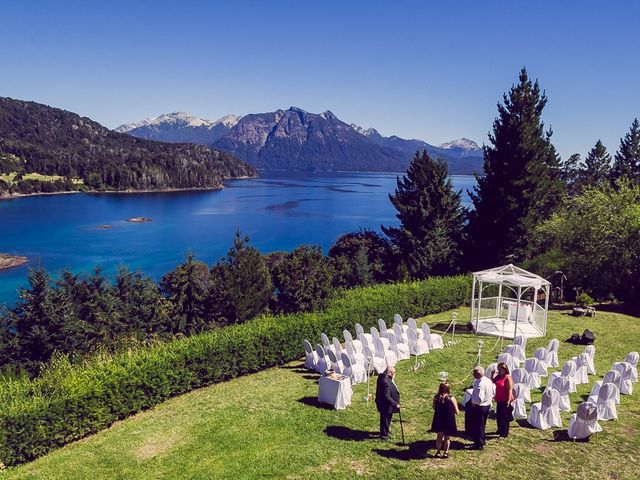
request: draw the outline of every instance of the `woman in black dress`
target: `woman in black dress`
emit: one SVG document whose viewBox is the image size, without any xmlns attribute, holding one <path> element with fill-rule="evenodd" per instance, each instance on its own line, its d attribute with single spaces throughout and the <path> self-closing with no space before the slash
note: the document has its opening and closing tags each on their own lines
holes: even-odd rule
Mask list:
<svg viewBox="0 0 640 480">
<path fill-rule="evenodd" d="M 448 453 L 450 445 L 450 435 L 457 435 L 456 416 L 459 412 L 457 401 L 450 393 L 450 385 L 446 381 L 440 384 L 438 392 L 435 396 L 433 402 L 434 413 L 431 430 L 437 434 L 436 441 L 436 445 L 437 451 L 435 455 L 436 458 L 448 458 Z"/>
</svg>

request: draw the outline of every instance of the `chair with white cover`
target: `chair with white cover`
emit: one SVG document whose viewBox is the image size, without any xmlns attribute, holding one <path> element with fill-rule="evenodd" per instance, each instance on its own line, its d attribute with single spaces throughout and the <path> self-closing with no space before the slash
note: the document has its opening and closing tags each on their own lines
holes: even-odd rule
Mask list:
<svg viewBox="0 0 640 480">
<path fill-rule="evenodd" d="M 364 333 L 359 333 L 357 337 L 358 341 L 360 341 L 360 342 L 362 346 L 362 353 L 364 353 L 365 348 L 368 347 L 372 350 L 373 346 L 372 340 L 367 339 L 367 338 Z"/>
<path fill-rule="evenodd" d="M 517 369 L 521 363 L 525 361 L 526 357 L 524 350 L 520 345 L 514 344 L 510 344 L 505 348 L 504 352 L 511 354 Z"/>
<path fill-rule="evenodd" d="M 401 315 L 397 314 L 395 314 L 394 317 L 394 324 L 399 324 L 402 328 L 404 333 L 408 327 L 406 326 L 408 325 L 404 325 Z"/>
<path fill-rule="evenodd" d="M 305 353 L 305 367 L 310 370 L 315 370 L 318 359 L 318 355 L 313 349 L 309 341 L 305 339 L 303 342 L 303 346 Z"/>
<path fill-rule="evenodd" d="M 620 372 L 620 376 L 619 385 L 620 393 L 624 395 L 631 395 L 633 392 L 633 387 L 632 378 L 633 374 L 632 369 L 632 365 L 628 362 L 617 362 L 613 364 L 613 369 L 614 369 Z"/>
<path fill-rule="evenodd" d="M 387 364 L 385 358 L 377 357 L 374 353 L 368 346 L 364 346 L 364 354 L 370 369 L 371 368 L 374 369 L 379 374 L 383 373 L 387 369 Z"/>
<path fill-rule="evenodd" d="M 530 392 L 527 386 L 521 383 L 517 383 L 513 385 L 513 391 L 514 401 L 513 406 L 514 408 L 513 413 L 514 419 L 527 419 L 526 404 L 526 392 Z"/>
<path fill-rule="evenodd" d="M 569 392 L 573 393 L 577 392 L 575 379 L 576 377 L 576 371 L 577 367 L 576 362 L 572 360 L 567 360 L 563 365 L 562 372 L 553 372 L 549 377 L 547 385 L 547 388 L 555 388 L 555 380 L 562 377 L 568 379 L 569 383 Z"/>
<path fill-rule="evenodd" d="M 372 344 L 372 338 L 370 333 L 365 333 L 361 324 L 357 323 L 355 323 L 355 329 L 357 338 L 358 338 L 362 341 L 360 338 L 361 335 L 364 336 L 368 344 Z M 364 342 L 363 344 L 363 350 L 364 348 Z"/>
<path fill-rule="evenodd" d="M 603 380 L 596 381 L 593 386 L 589 397 L 589 401 L 597 402 L 596 401 L 599 395 L 599 391 L 604 384 L 610 383 L 614 384 L 617 388 L 617 393 L 615 398 L 616 404 L 620 403 L 619 387 L 621 374 L 618 370 L 611 370 L 604 375 Z"/>
<path fill-rule="evenodd" d="M 521 346 L 522 349 L 526 351 L 527 337 L 520 335 L 514 337 L 514 344 Z"/>
<path fill-rule="evenodd" d="M 632 379 L 631 379 L 634 383 L 638 382 L 638 376 L 637 365 L 640 358 L 640 354 L 634 351 L 627 354 L 624 361 L 630 363 L 632 370 Z"/>
<path fill-rule="evenodd" d="M 553 338 L 555 339 L 550 340 L 547 350 L 547 356 L 546 363 L 548 367 L 558 368 L 559 364 L 558 357 L 558 352 L 560 344 L 559 339 Z"/>
<path fill-rule="evenodd" d="M 516 368 L 512 373 L 512 378 L 514 385 L 522 385 L 519 389 L 521 396 L 525 402 L 530 403 L 531 399 L 529 381 L 529 373 L 523 368 Z"/>
<path fill-rule="evenodd" d="M 416 321 L 414 318 L 411 317 L 407 319 L 407 328 L 408 326 L 407 332 L 407 334 L 409 330 L 413 330 L 416 334 L 417 338 L 422 339 L 423 339 L 423 333 L 421 329 L 418 329 Z"/>
<path fill-rule="evenodd" d="M 386 362 L 388 366 L 395 366 L 398 360 L 397 355 L 392 351 L 385 348 L 379 337 L 374 339 L 374 354 L 376 357 L 383 358 Z"/>
<path fill-rule="evenodd" d="M 513 359 L 510 353 L 502 353 L 498 355 L 497 359 L 497 363 L 505 363 L 509 369 L 509 372 L 511 372 L 517 368 Z"/>
<path fill-rule="evenodd" d="M 529 374 L 529 384 L 530 388 L 539 388 L 541 385 L 540 375 L 539 371 L 544 371 L 544 368 L 539 360 L 534 357 L 525 359 L 524 368 Z"/>
<path fill-rule="evenodd" d="M 444 349 L 444 343 L 441 335 L 431 333 L 430 327 L 427 323 L 423 323 L 421 327 L 423 334 L 423 339 L 426 340 L 431 350 L 440 349 Z"/>
<path fill-rule="evenodd" d="M 341 358 L 342 350 L 343 350 L 340 342 L 337 337 L 333 337 L 332 342 L 332 344 L 336 353 L 336 357 L 340 360 Z"/>
<path fill-rule="evenodd" d="M 324 350 L 327 352 L 330 350 L 336 353 L 335 350 L 335 346 L 331 345 L 328 337 L 325 333 L 321 333 L 321 339 Z"/>
<path fill-rule="evenodd" d="M 561 411 L 571 411 L 571 405 L 569 396 L 570 390 L 570 379 L 567 377 L 562 377 L 562 376 L 555 379 L 553 383 L 553 388 L 558 391 L 559 397 L 559 407 Z"/>
<path fill-rule="evenodd" d="M 408 336 L 409 352 L 413 355 L 418 356 L 429 353 L 429 347 L 427 341 L 419 338 L 416 331 L 410 328 L 407 332 Z"/>
<path fill-rule="evenodd" d="M 408 344 L 408 338 L 405 332 L 400 324 L 394 323 L 393 328 L 393 333 L 395 334 L 397 343 L 403 343 Z"/>
<path fill-rule="evenodd" d="M 371 327 L 370 331 L 375 346 L 375 344 L 376 338 L 380 340 L 382 343 L 385 350 L 389 349 L 390 344 L 388 338 L 382 337 L 380 335 L 378 331 L 375 327 Z"/>
<path fill-rule="evenodd" d="M 562 427 L 562 421 L 560 416 L 559 403 L 559 396 L 558 391 L 552 388 L 547 388 L 543 393 L 541 402 L 535 403 L 532 406 L 527 420 L 529 424 L 536 428 L 543 430 L 554 427 Z"/>
<path fill-rule="evenodd" d="M 578 407 L 576 412 L 571 416 L 568 427 L 568 437 L 575 439 L 584 439 L 595 433 L 601 432 L 602 428 L 598 422 L 598 406 L 591 402 L 583 402 Z"/>
<path fill-rule="evenodd" d="M 347 341 L 345 344 L 345 353 L 349 356 L 352 365 L 355 364 L 361 365 L 363 368 L 368 369 L 368 363 L 364 354 L 365 353 L 358 352 L 354 346 L 352 342 Z"/>
<path fill-rule="evenodd" d="M 380 336 L 385 337 L 383 338 L 388 338 L 388 335 L 389 331 L 384 320 L 380 318 L 379 320 L 378 318 L 378 326 L 380 334 Z"/>
<path fill-rule="evenodd" d="M 613 383 L 605 383 L 599 390 L 598 396 L 595 401 L 598 407 L 598 420 L 616 420 L 617 418 L 616 396 L 618 393 L 618 387 Z M 593 401 L 593 397 L 589 397 L 589 401 Z"/>
<path fill-rule="evenodd" d="M 589 375 L 596 375 L 596 371 L 594 362 L 595 354 L 595 350 L 596 350 L 594 345 L 589 345 L 585 347 L 584 353 L 586 353 L 589 355 L 588 372 Z"/>
<path fill-rule="evenodd" d="M 497 363 L 490 363 L 485 369 L 485 377 L 489 378 L 491 381 L 497 372 Z"/>
<path fill-rule="evenodd" d="M 341 358 L 339 360 L 333 350 L 328 350 L 327 353 L 333 369 L 336 373 L 341 374 L 343 373 L 344 367 Z"/>
<path fill-rule="evenodd" d="M 357 339 L 354 339 L 349 331 L 349 330 L 344 329 L 346 330 L 343 330 L 343 337 L 345 341 L 345 345 L 346 343 L 350 343 L 353 345 L 357 352 L 362 353 L 363 346 L 361 341 Z"/>
<path fill-rule="evenodd" d="M 543 368 L 543 370 L 539 372 L 540 376 L 544 377 L 548 375 L 547 371 L 548 367 L 547 363 L 548 351 L 546 347 L 538 347 L 534 352 L 534 357 L 538 359 Z"/>
<path fill-rule="evenodd" d="M 589 354 L 582 352 L 576 359 L 576 366 L 575 381 L 576 385 L 585 384 L 589 383 L 588 375 L 589 365 Z"/>
<path fill-rule="evenodd" d="M 398 343 L 395 335 L 393 332 L 389 332 L 389 338 L 390 346 L 389 350 L 395 353 L 398 361 L 405 360 L 410 358 L 410 350 L 408 345 L 403 343 Z"/>
<path fill-rule="evenodd" d="M 317 361 L 315 369 L 318 373 L 323 374 L 329 369 L 329 360 L 326 356 L 325 352 L 323 348 L 320 344 L 317 344 L 316 347 Z"/>
<path fill-rule="evenodd" d="M 363 365 L 357 364 L 353 364 L 350 358 L 345 351 L 342 354 L 342 363 L 344 367 L 343 372 L 344 375 L 349 377 L 352 385 L 360 383 L 367 383 L 367 374 L 366 370 Z"/>
</svg>

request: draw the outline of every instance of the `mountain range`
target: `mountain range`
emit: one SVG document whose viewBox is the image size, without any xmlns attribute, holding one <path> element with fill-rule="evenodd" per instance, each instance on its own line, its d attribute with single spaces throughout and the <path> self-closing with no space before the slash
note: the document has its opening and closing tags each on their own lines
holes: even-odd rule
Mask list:
<svg viewBox="0 0 640 480">
<path fill-rule="evenodd" d="M 247 162 L 258 169 L 296 171 L 371 171 L 404 172 L 417 150 L 426 150 L 432 157 L 441 158 L 448 162 L 450 174 L 471 174 L 482 170 L 482 149 L 474 142 L 465 138 L 436 146 L 422 140 L 401 138 L 397 136 L 384 137 L 374 128 L 365 129 L 354 124 L 348 124 L 329 111 L 315 114 L 296 107 L 291 107 L 286 110 L 279 109 L 273 112 L 250 114 L 243 116 L 227 115 L 216 121 L 205 120 L 183 112 L 176 112 L 117 127 L 115 131 L 141 138 L 177 143 L 195 143 L 215 148 L 229 153 Z"/>
</svg>

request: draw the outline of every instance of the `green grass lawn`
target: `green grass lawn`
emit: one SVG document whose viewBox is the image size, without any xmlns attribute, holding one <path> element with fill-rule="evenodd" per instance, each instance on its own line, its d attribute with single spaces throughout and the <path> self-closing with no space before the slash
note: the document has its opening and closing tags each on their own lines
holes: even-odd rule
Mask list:
<svg viewBox="0 0 640 480">
<path fill-rule="evenodd" d="M 28 173 L 23 175 L 23 180 L 37 180 L 42 181 L 53 182 L 57 180 L 62 180 L 65 178 L 63 176 L 55 175 L 46 175 L 38 173 Z M 16 183 L 15 178 L 17 174 L 16 172 L 12 172 L 7 174 L 0 174 L 0 178 L 10 184 Z M 73 184 L 78 185 L 84 184 L 83 180 L 79 178 L 72 179 Z"/>
<path fill-rule="evenodd" d="M 481 478 L 640 479 L 640 383 L 633 396 L 623 396 L 618 409 L 619 421 L 601 422 L 604 431 L 587 442 L 556 441 L 552 430 L 540 431 L 513 422 L 509 438 L 503 440 L 491 439 L 483 452 L 461 449 L 470 443 L 460 438 L 454 439 L 449 460 L 432 459 L 435 435 L 428 433 L 432 416 L 430 402 L 438 383 L 437 372 L 448 371 L 458 399 L 471 381 L 468 376 L 475 359 L 477 336 L 460 333 L 458 346 L 425 355 L 426 365 L 415 372 L 410 371 L 413 360 L 400 363 L 397 368 L 397 382 L 401 391 L 407 446 L 401 446 L 399 424 L 395 421 L 392 428 L 394 442 L 383 443 L 372 437 L 377 433 L 378 417 L 374 404 L 364 402 L 367 385 L 355 385 L 352 405 L 342 412 L 317 406 L 317 375 L 304 370 L 300 361 L 201 389 L 170 400 L 150 410 L 113 425 L 109 429 L 60 449 L 27 465 L 4 471 L 0 478 L 23 479 L 105 479 L 252 478 L 265 477 L 288 478 L 377 478 L 400 479 L 437 478 L 476 479 Z M 561 310 L 550 313 L 547 338 L 529 340 L 527 354 L 555 337 L 562 341 L 571 334 L 589 328 L 597 335 L 595 361 L 599 379 L 615 361 L 622 360 L 628 351 L 640 349 L 640 319 L 618 313 L 600 313 L 594 319 L 576 318 Z M 500 346 L 493 337 L 482 337 L 485 342 L 484 365 L 494 361 Z M 427 317 L 435 332 L 446 327 L 452 315 L 448 312 Z M 560 363 L 582 351 L 584 347 L 561 343 L 559 354 Z M 588 394 L 596 377 L 590 376 L 590 385 L 580 385 L 571 400 L 574 407 Z M 468 319 L 469 309 L 459 309 L 459 319 Z M 490 419 L 486 431 L 495 432 L 495 420 Z M 569 413 L 562 413 L 564 428 L 568 425 Z M 539 401 L 542 392 L 534 391 L 532 400 Z"/>
</svg>

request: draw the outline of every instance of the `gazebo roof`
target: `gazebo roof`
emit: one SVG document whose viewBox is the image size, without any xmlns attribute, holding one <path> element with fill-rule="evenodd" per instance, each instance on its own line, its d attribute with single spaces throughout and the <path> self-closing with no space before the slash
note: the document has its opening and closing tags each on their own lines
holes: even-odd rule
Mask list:
<svg viewBox="0 0 640 480">
<path fill-rule="evenodd" d="M 473 273 L 474 277 L 484 283 L 500 284 L 518 287 L 531 287 L 540 288 L 551 283 L 547 280 L 537 275 L 527 271 L 512 264 L 507 265 L 493 268 Z"/>
</svg>

